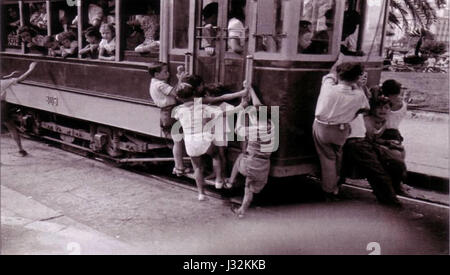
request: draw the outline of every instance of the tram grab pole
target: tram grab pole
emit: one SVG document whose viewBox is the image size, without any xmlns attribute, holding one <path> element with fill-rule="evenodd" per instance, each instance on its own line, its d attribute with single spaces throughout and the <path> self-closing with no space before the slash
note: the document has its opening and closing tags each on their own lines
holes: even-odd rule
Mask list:
<svg viewBox="0 0 450 275">
<path fill-rule="evenodd" d="M 251 98 L 253 106 L 258 107 L 262 105 L 261 101 L 259 99 L 252 88 L 253 76 L 253 56 L 249 54 L 246 58 L 246 71 L 245 73 L 246 85 L 245 89 L 249 91 L 250 93 Z"/>
</svg>

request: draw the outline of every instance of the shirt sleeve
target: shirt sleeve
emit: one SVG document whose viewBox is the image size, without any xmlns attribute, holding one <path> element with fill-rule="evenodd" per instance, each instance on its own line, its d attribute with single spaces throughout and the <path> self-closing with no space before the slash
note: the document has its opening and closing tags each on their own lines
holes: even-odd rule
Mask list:
<svg viewBox="0 0 450 275">
<path fill-rule="evenodd" d="M 158 90 L 162 93 L 167 96 L 169 96 L 173 89 L 174 88 L 170 85 L 166 83 L 162 82 L 158 84 Z"/>
</svg>

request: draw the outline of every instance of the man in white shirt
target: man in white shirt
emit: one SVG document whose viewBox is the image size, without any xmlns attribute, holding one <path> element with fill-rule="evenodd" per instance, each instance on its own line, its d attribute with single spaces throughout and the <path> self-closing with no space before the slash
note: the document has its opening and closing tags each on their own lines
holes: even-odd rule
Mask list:
<svg viewBox="0 0 450 275">
<path fill-rule="evenodd" d="M 322 175 L 322 188 L 327 198 L 333 199 L 338 193 L 338 182 L 342 159 L 342 148 L 351 131 L 349 123 L 355 119 L 358 111 L 369 107 L 368 102 L 363 90 L 359 88 L 356 84 L 363 72 L 363 68 L 361 64 L 357 63 L 342 63 L 344 57 L 341 55 L 329 74 L 324 76 L 322 85 L 316 108 L 315 119 L 313 126 L 313 136 L 317 152 L 320 160 Z"/>
</svg>

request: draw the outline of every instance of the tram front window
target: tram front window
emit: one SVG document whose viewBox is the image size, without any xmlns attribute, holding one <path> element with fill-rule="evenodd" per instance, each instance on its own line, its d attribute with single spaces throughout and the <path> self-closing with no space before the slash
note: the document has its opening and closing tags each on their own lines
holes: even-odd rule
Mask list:
<svg viewBox="0 0 450 275">
<path fill-rule="evenodd" d="M 385 9 L 386 1 L 374 0 L 367 0 L 366 5 L 364 9 L 364 23 L 363 38 L 361 45 L 361 51 L 368 55 L 379 56 L 381 55 L 382 47 L 383 27 L 385 15 Z"/>
<path fill-rule="evenodd" d="M 298 53 L 309 54 L 329 54 L 331 51 L 334 28 L 334 22 L 336 6 L 333 0 L 322 0 L 318 1 L 312 0 L 305 0 L 300 8 L 301 8 L 300 15 L 298 39 L 297 49 Z"/>
<path fill-rule="evenodd" d="M 129 51 L 134 51 L 140 53 L 149 53 L 158 52 L 160 44 L 159 42 L 160 38 L 160 0 L 148 0 L 144 1 L 140 0 L 127 1 L 127 2 L 123 9 L 124 18 L 127 20 L 125 26 L 125 49 Z"/>
<path fill-rule="evenodd" d="M 2 24 L 3 28 L 2 33 L 3 48 L 13 48 L 20 49 L 20 42 L 19 37 L 17 32 L 20 25 L 20 21 L 19 6 L 16 4 L 12 5 L 4 5 L 2 12 L 3 12 L 2 17 Z"/>
<path fill-rule="evenodd" d="M 284 14 L 283 16 L 284 5 L 286 1 L 280 0 L 266 0 L 262 1 L 258 1 L 257 11 L 257 15 L 256 44 L 256 52 L 280 52 L 281 47 L 283 39 L 283 22 Z"/>
<path fill-rule="evenodd" d="M 190 0 L 174 0 L 173 3 L 173 13 L 174 17 L 173 22 L 173 48 L 182 49 L 188 49 L 189 31 L 189 20 Z"/>
<path fill-rule="evenodd" d="M 385 16 L 385 12 L 386 0 L 346 0 L 346 9 L 344 13 L 344 20 L 342 34 L 341 51 L 347 55 L 361 56 L 365 55 L 374 56 L 380 56 L 381 52 L 384 20 Z"/>
</svg>

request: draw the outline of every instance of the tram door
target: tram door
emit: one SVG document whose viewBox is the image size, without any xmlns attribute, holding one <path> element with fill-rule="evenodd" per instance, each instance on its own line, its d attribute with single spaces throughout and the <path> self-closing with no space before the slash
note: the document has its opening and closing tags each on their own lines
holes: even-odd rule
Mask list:
<svg viewBox="0 0 450 275">
<path fill-rule="evenodd" d="M 200 0 L 196 2 L 196 18 L 194 35 L 195 39 L 194 44 L 194 72 L 202 76 L 206 83 L 221 83 L 235 90 L 241 88 L 245 77 L 244 72 L 248 41 L 248 25 L 246 21 L 247 0 Z"/>
</svg>

